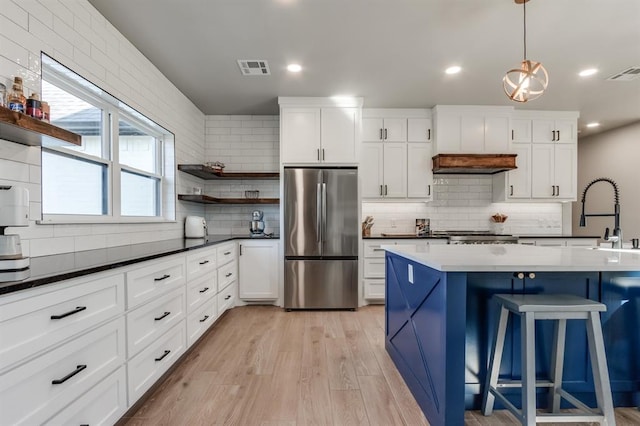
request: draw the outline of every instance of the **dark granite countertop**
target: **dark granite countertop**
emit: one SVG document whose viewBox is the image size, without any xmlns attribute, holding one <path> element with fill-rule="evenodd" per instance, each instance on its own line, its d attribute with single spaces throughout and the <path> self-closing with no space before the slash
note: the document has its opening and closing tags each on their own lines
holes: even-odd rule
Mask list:
<svg viewBox="0 0 640 426">
<path fill-rule="evenodd" d="M 362 240 L 389 239 L 417 239 L 421 240 L 428 239 L 448 239 L 448 236 L 436 235 L 417 236 L 413 235 L 390 235 L 386 236 L 378 235 L 372 235 L 370 236 L 364 236 Z"/>
<path fill-rule="evenodd" d="M 206 239 L 178 239 L 111 247 L 107 248 L 35 257 L 30 258 L 29 278 L 19 281 L 0 282 L 0 295 L 62 281 L 162 257 L 229 241 L 243 239 L 276 239 L 280 237 L 257 237 L 209 235 Z"/>
</svg>

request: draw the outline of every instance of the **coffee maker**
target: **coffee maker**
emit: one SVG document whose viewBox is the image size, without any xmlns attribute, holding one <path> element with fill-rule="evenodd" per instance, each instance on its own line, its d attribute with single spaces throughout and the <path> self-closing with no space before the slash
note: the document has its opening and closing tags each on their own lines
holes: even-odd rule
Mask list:
<svg viewBox="0 0 640 426">
<path fill-rule="evenodd" d="M 250 233 L 251 237 L 263 237 L 264 235 L 265 224 L 263 220 L 263 212 L 259 210 L 252 211 L 252 219 L 250 223 Z"/>
</svg>

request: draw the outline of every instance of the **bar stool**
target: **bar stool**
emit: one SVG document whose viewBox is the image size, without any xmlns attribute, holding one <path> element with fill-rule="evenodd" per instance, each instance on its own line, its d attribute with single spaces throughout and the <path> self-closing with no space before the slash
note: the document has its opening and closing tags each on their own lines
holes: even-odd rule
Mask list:
<svg viewBox="0 0 640 426">
<path fill-rule="evenodd" d="M 482 413 L 487 416 L 492 414 L 495 398 L 499 400 L 516 416 L 523 425 L 532 426 L 539 422 L 596 422 L 610 426 L 615 425 L 614 411 L 599 313 L 607 310 L 605 305 L 591 300 L 571 295 L 526 294 L 526 295 L 497 294 L 493 297 L 500 305 L 500 315 L 494 343 L 494 349 L 490 361 L 483 394 Z M 562 381 L 567 319 L 585 319 L 598 409 L 592 409 L 567 392 L 562 389 Z M 523 368 L 521 381 L 499 381 L 498 379 L 508 320 L 510 312 L 520 316 L 521 330 L 521 363 Z M 535 356 L 535 320 L 556 320 L 550 367 L 550 381 L 536 381 Z M 550 413 L 536 413 L 536 387 L 550 387 L 549 400 Z M 510 387 L 522 387 L 522 410 L 518 409 L 503 396 L 499 389 Z M 560 413 L 560 403 L 562 397 L 582 412 L 576 413 Z"/>
</svg>

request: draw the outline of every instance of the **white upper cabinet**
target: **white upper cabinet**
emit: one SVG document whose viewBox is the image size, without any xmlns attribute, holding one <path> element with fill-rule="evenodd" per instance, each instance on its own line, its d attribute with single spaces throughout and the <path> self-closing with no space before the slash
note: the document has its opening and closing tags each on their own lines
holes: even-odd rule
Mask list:
<svg viewBox="0 0 640 426">
<path fill-rule="evenodd" d="M 511 120 L 511 145 L 510 152 L 517 154 L 517 169 L 493 177 L 493 201 L 572 201 L 577 199 L 577 140 L 576 133 L 578 112 L 530 111 L 515 111 Z"/>
<path fill-rule="evenodd" d="M 363 132 L 363 142 L 406 142 L 407 138 L 407 120 L 404 118 L 363 118 L 362 122 Z"/>
<path fill-rule="evenodd" d="M 433 200 L 433 184 L 432 161 L 432 143 L 407 143 L 407 197 L 421 199 L 425 201 L 429 201 Z"/>
<path fill-rule="evenodd" d="M 432 169 L 432 145 L 430 141 L 433 135 L 431 124 L 430 111 L 425 109 L 364 109 L 363 114 L 363 140 L 360 158 L 360 171 L 362 186 L 362 197 L 366 199 L 413 199 L 427 202 L 432 199 L 433 180 Z"/>
<path fill-rule="evenodd" d="M 360 146 L 361 112 L 362 98 L 353 98 L 338 102 L 329 98 L 299 98 L 279 97 L 280 111 L 281 162 L 287 164 L 357 164 Z"/>
<path fill-rule="evenodd" d="M 510 119 L 513 107 L 457 106 L 435 106 L 434 111 L 435 133 L 435 153 L 498 153 L 503 154 L 509 152 L 510 130 Z"/>
<path fill-rule="evenodd" d="M 577 123 L 575 119 L 560 119 L 534 118 L 532 121 L 532 139 L 534 143 L 575 143 L 577 140 L 577 135 L 576 131 Z"/>
<path fill-rule="evenodd" d="M 532 143 L 532 122 L 531 118 L 511 118 L 511 133 L 510 135 L 512 143 Z"/>
<path fill-rule="evenodd" d="M 407 118 L 407 142 L 431 142 L 433 138 L 432 122 L 431 118 Z"/>
</svg>

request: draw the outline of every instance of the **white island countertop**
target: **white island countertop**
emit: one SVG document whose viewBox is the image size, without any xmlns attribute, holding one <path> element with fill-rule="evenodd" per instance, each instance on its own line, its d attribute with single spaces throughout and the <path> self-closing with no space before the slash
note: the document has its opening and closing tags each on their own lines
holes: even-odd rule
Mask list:
<svg viewBox="0 0 640 426">
<path fill-rule="evenodd" d="M 432 245 L 428 246 L 398 245 L 382 245 L 383 249 L 434 269 L 446 272 L 483 272 L 490 271 L 503 272 L 524 271 L 529 272 L 540 271 L 640 271 L 640 250 L 624 250 L 620 251 L 606 250 L 599 250 L 581 247 L 541 247 L 515 244 L 491 245 L 470 245 Z"/>
</svg>

